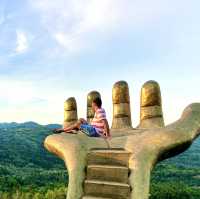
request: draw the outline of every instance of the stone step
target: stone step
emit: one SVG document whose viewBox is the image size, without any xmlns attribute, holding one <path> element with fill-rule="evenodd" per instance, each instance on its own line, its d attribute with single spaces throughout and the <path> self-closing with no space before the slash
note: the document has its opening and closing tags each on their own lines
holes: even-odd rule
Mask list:
<svg viewBox="0 0 200 199">
<path fill-rule="evenodd" d="M 113 199 L 111 198 L 100 197 L 90 196 L 85 196 L 81 199 Z"/>
<path fill-rule="evenodd" d="M 96 180 L 111 181 L 124 183 L 128 183 L 128 168 L 124 166 L 106 165 L 89 165 L 87 168 L 87 180 Z"/>
<path fill-rule="evenodd" d="M 84 186 L 85 194 L 86 195 L 88 195 L 98 197 L 117 199 L 126 199 L 129 197 L 130 193 L 130 187 L 128 184 L 124 183 L 110 182 L 106 181 L 92 180 L 85 180 Z"/>
<path fill-rule="evenodd" d="M 121 149 L 114 149 L 116 150 L 110 149 L 99 149 L 95 150 L 91 150 L 88 154 L 88 165 L 94 164 L 98 164 L 98 165 L 102 164 L 109 165 L 124 166 L 128 167 L 129 158 L 130 154 L 129 152 Z"/>
</svg>

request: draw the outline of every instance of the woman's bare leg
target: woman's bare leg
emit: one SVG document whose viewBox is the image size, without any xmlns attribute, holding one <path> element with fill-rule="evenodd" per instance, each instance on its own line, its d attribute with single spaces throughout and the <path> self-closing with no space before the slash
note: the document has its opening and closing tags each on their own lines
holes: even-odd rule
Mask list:
<svg viewBox="0 0 200 199">
<path fill-rule="evenodd" d="M 66 133 L 76 129 L 79 129 L 80 127 L 80 123 L 78 122 L 70 126 L 63 129 L 64 133 L 65 131 Z"/>
<path fill-rule="evenodd" d="M 74 124 L 70 126 L 63 129 L 65 131 L 63 132 L 70 133 L 71 133 L 72 129 L 73 130 L 79 129 L 78 130 L 80 129 L 80 125 L 86 122 L 85 121 L 85 120 L 81 118 L 82 119 L 80 119 Z"/>
<path fill-rule="evenodd" d="M 54 133 L 61 133 L 62 132 L 71 133 L 72 130 L 80 129 L 80 125 L 88 122 L 84 119 L 82 118 L 80 118 L 76 123 L 70 126 L 63 128 L 61 128 L 54 130 Z"/>
</svg>

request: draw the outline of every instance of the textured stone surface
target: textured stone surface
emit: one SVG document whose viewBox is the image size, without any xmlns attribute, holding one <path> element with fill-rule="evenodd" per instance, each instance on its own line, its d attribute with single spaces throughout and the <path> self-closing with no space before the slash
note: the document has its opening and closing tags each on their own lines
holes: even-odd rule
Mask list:
<svg viewBox="0 0 200 199">
<path fill-rule="evenodd" d="M 107 197 L 119 199 L 119 198 L 122 199 L 122 198 L 125 199 L 130 195 L 130 187 L 128 184 L 122 183 L 110 182 L 104 181 L 90 180 L 86 180 L 84 185 L 85 187 L 85 194 L 91 195 L 89 194 L 91 194 L 95 196 Z"/>
<path fill-rule="evenodd" d="M 117 149 L 119 150 L 93 150 L 88 153 L 87 159 L 87 163 L 88 165 L 93 164 L 104 164 L 108 165 L 123 166 L 128 166 L 128 162 L 130 154 L 129 152 L 123 150 Z"/>
<path fill-rule="evenodd" d="M 111 198 L 100 197 L 88 196 L 84 196 L 83 199 L 113 199 Z"/>
<path fill-rule="evenodd" d="M 93 149 L 88 153 L 87 162 L 87 168 L 85 184 L 84 189 L 84 196 L 96 196 L 104 198 L 108 198 L 107 197 L 115 199 L 119 198 L 120 199 L 126 199 L 130 198 L 130 193 L 131 189 L 128 180 L 129 171 L 128 166 L 129 159 L 130 153 L 122 149 L 98 149 Z M 98 161 L 98 165 L 91 164 L 89 163 Z M 124 166 L 118 166 L 120 165 L 126 165 Z"/>
<path fill-rule="evenodd" d="M 112 128 L 114 129 L 129 128 L 133 127 L 132 126 L 131 116 L 130 105 L 129 88 L 127 83 L 124 81 L 120 81 L 116 83 L 115 83 L 113 87 L 112 95 L 113 105 L 113 115 Z"/>
<path fill-rule="evenodd" d="M 92 138 L 87 136 L 80 132 L 77 135 L 64 133 L 51 135 L 46 138 L 44 144 L 47 149 L 64 160 L 68 170 L 69 176 L 69 181 L 67 199 L 81 199 L 84 195 L 84 184 L 86 177 L 86 171 L 87 165 L 95 163 L 94 161 L 88 162 L 88 154 L 90 155 L 94 149 L 107 149 L 112 150 L 117 148 L 122 149 L 129 153 L 128 164 L 127 164 L 130 173 L 128 179 L 130 187 L 130 199 L 148 199 L 149 195 L 150 175 L 152 169 L 158 162 L 170 157 L 172 157 L 186 150 L 200 133 L 200 103 L 193 103 L 186 107 L 180 119 L 169 125 L 163 127 L 163 117 L 148 117 L 148 119 L 144 119 L 146 126 L 141 125 L 137 128 L 120 128 L 120 124 L 118 129 L 111 129 L 112 138 L 108 140 L 101 138 Z M 109 160 L 104 162 L 109 152 L 108 150 L 100 162 L 109 164 Z M 157 103 L 151 103 L 147 105 L 154 106 L 160 105 L 158 100 L 151 100 Z M 153 89 L 153 93 L 157 92 L 159 90 Z M 147 115 L 151 115 L 150 111 Z M 90 189 L 90 185 L 88 185 L 88 189 Z M 125 190 L 121 188 L 118 190 Z M 125 91 L 119 91 L 123 93 Z M 106 192 L 106 187 L 104 191 Z"/>
<path fill-rule="evenodd" d="M 155 81 L 154 81 L 150 80 L 152 81 L 147 81 L 142 87 L 141 91 L 140 110 L 140 128 L 149 128 L 162 127 L 164 126 L 164 122 L 162 108 L 162 104 L 160 88 L 159 84 Z"/>
<path fill-rule="evenodd" d="M 121 166 L 107 165 L 89 165 L 87 168 L 87 178 L 88 180 L 93 179 L 99 180 L 112 181 L 124 183 L 128 183 L 128 167 Z"/>
<path fill-rule="evenodd" d="M 78 118 L 77 113 L 77 106 L 76 101 L 74 97 L 70 97 L 72 98 L 69 98 L 65 101 L 64 106 L 64 121 L 63 126 L 65 127 L 70 125 L 76 122 Z"/>
</svg>

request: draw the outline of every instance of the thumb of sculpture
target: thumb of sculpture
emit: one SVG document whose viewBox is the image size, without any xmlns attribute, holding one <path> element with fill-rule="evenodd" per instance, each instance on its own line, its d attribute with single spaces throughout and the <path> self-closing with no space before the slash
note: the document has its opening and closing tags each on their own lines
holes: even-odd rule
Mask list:
<svg viewBox="0 0 200 199">
<path fill-rule="evenodd" d="M 67 99 L 64 103 L 64 121 L 63 126 L 64 128 L 73 124 L 76 122 L 77 122 L 78 118 L 77 111 L 77 105 L 76 101 L 74 97 L 71 97 Z"/>
<path fill-rule="evenodd" d="M 119 81 L 114 84 L 112 93 L 113 107 L 113 115 L 112 128 L 115 129 L 132 128 L 131 114 L 130 107 L 130 102 L 129 89 L 128 84 L 124 81 Z"/>
<path fill-rule="evenodd" d="M 151 128 L 164 127 L 164 122 L 162 109 L 162 105 L 161 94 L 159 85 L 156 81 L 150 80 L 151 81 L 147 81 L 142 87 L 141 92 L 140 111 L 140 123 L 139 127 L 142 128 Z"/>
<path fill-rule="evenodd" d="M 91 123 L 92 119 L 94 118 L 94 114 L 95 114 L 93 110 L 92 109 L 92 101 L 96 98 L 98 97 L 101 98 L 101 96 L 99 92 L 95 91 L 90 91 L 92 92 L 88 93 L 87 98 L 87 122 L 90 123 Z"/>
</svg>

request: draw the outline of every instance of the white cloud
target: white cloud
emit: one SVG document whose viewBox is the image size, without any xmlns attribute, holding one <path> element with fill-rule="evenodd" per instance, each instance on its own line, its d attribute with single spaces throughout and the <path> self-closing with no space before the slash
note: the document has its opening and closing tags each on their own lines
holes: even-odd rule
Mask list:
<svg viewBox="0 0 200 199">
<path fill-rule="evenodd" d="M 0 92 L 0 107 L 1 111 L 0 118 L 0 122 L 9 122 L 13 121 L 17 122 L 32 121 L 38 122 L 43 124 L 54 123 L 63 123 L 63 106 L 65 98 L 72 96 L 76 96 L 78 100 L 79 98 L 78 104 L 79 108 L 78 112 L 80 117 L 85 117 L 85 112 L 86 96 L 84 102 L 82 99 L 82 93 L 72 90 L 64 90 L 59 87 L 59 85 L 55 85 L 54 87 L 50 86 L 46 87 L 46 85 L 40 82 L 38 87 L 37 82 L 31 81 L 7 78 L 1 77 L 0 82 L 0 90 L 5 92 Z"/>
<path fill-rule="evenodd" d="M 2 4 L 0 7 L 0 25 L 2 25 L 5 21 L 5 12 L 4 14 L 5 10 L 5 8 Z"/>
<path fill-rule="evenodd" d="M 5 100 L 8 104 L 12 105 L 14 102 L 14 104 L 18 103 L 19 104 L 23 104 L 31 100 L 34 96 L 35 91 L 33 86 L 31 82 L 25 81 L 14 80 L 7 78 L 5 78 L 1 77 L 0 84 L 0 90 L 5 91 L 0 93 L 0 98 L 1 100 Z"/>
<path fill-rule="evenodd" d="M 28 43 L 27 34 L 25 32 L 17 30 L 16 33 L 17 38 L 16 39 L 16 47 L 15 52 L 18 53 L 25 53 L 23 52 L 27 51 L 28 47 Z"/>
<path fill-rule="evenodd" d="M 127 0 L 124 1 L 120 0 L 84 0 L 86 1 L 78 0 L 59 0 L 55 1 L 47 0 L 30 0 L 31 5 L 38 13 L 41 19 L 43 27 L 45 27 L 50 35 L 55 39 L 60 46 L 72 52 L 78 50 L 89 48 L 93 45 L 95 45 L 95 41 L 98 41 L 98 38 L 103 39 L 111 36 L 119 31 L 123 31 L 128 28 L 128 30 L 138 28 L 142 26 L 148 25 L 159 19 L 163 15 L 169 15 L 174 11 L 173 6 L 167 1 L 152 0 L 154 1 L 138 0 L 133 1 Z"/>
<path fill-rule="evenodd" d="M 80 43 L 82 43 L 80 39 L 79 41 L 80 38 L 71 36 L 63 32 L 56 32 L 54 36 L 59 45 L 63 47 L 69 51 L 67 52 L 76 52 L 82 48 L 80 47 L 84 46 Z"/>
<path fill-rule="evenodd" d="M 94 1 L 88 0 L 84 1 L 76 0 L 73 1 L 65 0 L 52 1 L 46 0 L 43 1 L 35 0 L 34 1 L 30 1 L 33 8 L 34 8 L 38 11 L 41 18 L 42 24 L 48 31 L 61 47 L 63 47 L 69 51 L 76 51 L 85 48 L 90 47 L 91 41 L 91 35 L 95 35 L 105 33 L 109 33 L 114 27 L 118 25 L 117 21 L 119 18 L 119 1 L 117 0 L 113 5 L 113 0 L 108 0 Z"/>
<path fill-rule="evenodd" d="M 4 15 L 1 15 L 0 18 L 0 25 L 2 25 L 4 23 L 5 19 Z"/>
</svg>

